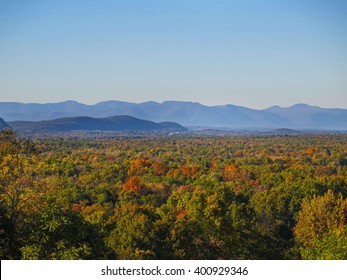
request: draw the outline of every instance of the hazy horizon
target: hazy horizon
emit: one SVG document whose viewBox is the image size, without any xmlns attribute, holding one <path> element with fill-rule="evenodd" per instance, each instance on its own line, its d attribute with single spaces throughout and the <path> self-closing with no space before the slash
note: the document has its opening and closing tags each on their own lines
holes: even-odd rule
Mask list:
<svg viewBox="0 0 347 280">
<path fill-rule="evenodd" d="M 281 106 L 277 104 L 273 104 L 267 107 L 261 108 L 253 108 L 245 105 L 239 104 L 226 103 L 224 104 L 214 104 L 212 105 L 203 103 L 198 101 L 184 100 L 170 100 L 158 101 L 150 100 L 137 102 L 122 100 L 114 100 L 116 99 L 110 100 L 103 100 L 93 103 L 82 102 L 77 100 L 69 99 L 65 100 L 64 100 L 53 102 L 38 102 L 32 101 L 28 102 L 14 101 L 4 101 L 0 100 L 0 104 L 2 102 L 11 103 L 34 104 L 38 104 L 42 105 L 47 104 L 52 104 L 68 102 L 78 102 L 76 103 L 92 106 L 105 102 L 118 102 L 131 103 L 138 104 L 150 102 L 154 102 L 160 104 L 164 103 L 165 102 L 179 102 L 198 103 L 204 106 L 212 107 L 217 106 L 233 105 L 248 108 L 250 109 L 261 110 L 267 109 L 271 107 L 278 106 L 282 108 L 289 108 L 298 105 L 306 105 L 314 107 L 318 107 L 328 109 L 347 109 L 347 108 L 341 107 L 329 107 L 319 106 L 314 104 L 304 103 L 295 103 L 288 106 Z"/>
<path fill-rule="evenodd" d="M 149 101 L 162 102 L 168 100 L 191 101 L 209 106 L 231 104 L 256 109 L 263 109 L 275 105 L 287 107 L 300 103 L 327 108 L 347 108 L 347 1 L 339 0 L 326 1 L 302 0 L 282 1 L 270 0 L 226 1 L 187 0 L 167 1 L 152 0 L 144 1 L 135 0 L 97 1 L 31 1 L 0 1 L 0 102 L 51 103 L 73 100 L 86 104 L 93 104 L 107 100 L 119 100 L 137 103 Z"/>
</svg>

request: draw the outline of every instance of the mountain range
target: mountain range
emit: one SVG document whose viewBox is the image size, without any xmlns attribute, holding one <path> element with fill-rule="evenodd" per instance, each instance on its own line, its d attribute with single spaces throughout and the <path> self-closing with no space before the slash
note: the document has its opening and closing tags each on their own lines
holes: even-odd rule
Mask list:
<svg viewBox="0 0 347 280">
<path fill-rule="evenodd" d="M 142 103 L 133 103 L 117 101 L 106 101 L 91 105 L 82 104 L 75 101 L 64 101 L 66 102 L 41 104 L 34 103 L 0 102 L 0 116 L 8 122 L 13 121 L 38 121 L 81 116 L 96 118 L 107 118 L 113 116 L 125 115 L 154 122 L 175 122 L 187 127 L 222 128 L 232 129 L 245 128 L 279 128 L 302 129 L 316 129 L 347 130 L 347 109 L 329 109 L 312 106 L 305 104 L 297 104 L 287 108 L 275 106 L 262 110 L 251 109 L 246 107 L 231 105 L 209 106 L 194 102 L 168 101 L 161 103 L 151 101 Z"/>
</svg>

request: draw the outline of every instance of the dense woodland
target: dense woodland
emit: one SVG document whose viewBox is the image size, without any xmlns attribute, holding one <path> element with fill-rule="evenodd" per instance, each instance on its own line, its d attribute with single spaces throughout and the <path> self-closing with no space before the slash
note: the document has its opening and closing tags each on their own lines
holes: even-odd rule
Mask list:
<svg viewBox="0 0 347 280">
<path fill-rule="evenodd" d="M 347 135 L 187 137 L 150 137 L 107 139 L 72 139 L 56 138 L 28 141 L 19 137 L 10 130 L 3 130 L 0 135 L 0 259 L 347 259 Z"/>
</svg>

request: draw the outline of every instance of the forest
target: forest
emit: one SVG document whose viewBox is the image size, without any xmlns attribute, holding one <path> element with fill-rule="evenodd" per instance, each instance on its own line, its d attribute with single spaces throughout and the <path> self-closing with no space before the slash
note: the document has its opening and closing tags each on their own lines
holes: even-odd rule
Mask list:
<svg viewBox="0 0 347 280">
<path fill-rule="evenodd" d="M 55 137 L 42 139 L 22 139 L 11 130 L 5 129 L 0 134 L 0 259 L 130 259 L 272 259 L 347 259 L 347 135 L 241 136 L 194 136 L 122 137 L 111 139 L 88 139 Z"/>
</svg>

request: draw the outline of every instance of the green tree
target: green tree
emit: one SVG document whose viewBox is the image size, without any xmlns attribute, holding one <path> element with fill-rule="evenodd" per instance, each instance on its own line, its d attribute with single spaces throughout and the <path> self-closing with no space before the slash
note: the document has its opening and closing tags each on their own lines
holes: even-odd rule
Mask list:
<svg viewBox="0 0 347 280">
<path fill-rule="evenodd" d="M 113 217 L 111 217 L 111 221 L 114 225 L 114 227 L 107 239 L 107 244 L 114 252 L 119 259 L 156 259 L 156 237 L 155 224 L 158 217 L 150 206 L 140 205 L 137 203 L 128 202 L 120 206 L 116 207 Z"/>
<path fill-rule="evenodd" d="M 3 242 L 0 243 L 0 252 L 2 258 L 19 258 L 19 252 L 20 228 L 22 225 L 22 211 L 28 198 L 27 194 L 33 183 L 27 167 L 31 164 L 16 135 L 12 130 L 6 129 L 0 133 L 0 223 L 1 221 L 0 232 L 3 238 Z"/>
<path fill-rule="evenodd" d="M 329 190 L 322 196 L 311 199 L 305 199 L 302 204 L 302 208 L 297 217 L 297 223 L 295 227 L 295 238 L 300 247 L 302 258 L 307 259 L 346 259 L 347 255 L 346 251 L 347 247 L 347 199 L 344 199 L 341 195 L 335 196 L 333 192 Z"/>
<path fill-rule="evenodd" d="M 22 259 L 63 259 L 67 260 L 78 259 L 103 259 L 108 257 L 108 251 L 104 244 L 102 237 L 98 232 L 97 227 L 83 220 L 79 212 L 75 210 L 65 210 L 60 208 L 56 205 L 52 205 L 47 207 L 35 217 L 32 217 L 31 224 L 26 233 L 26 244 L 20 249 L 22 254 Z"/>
</svg>

